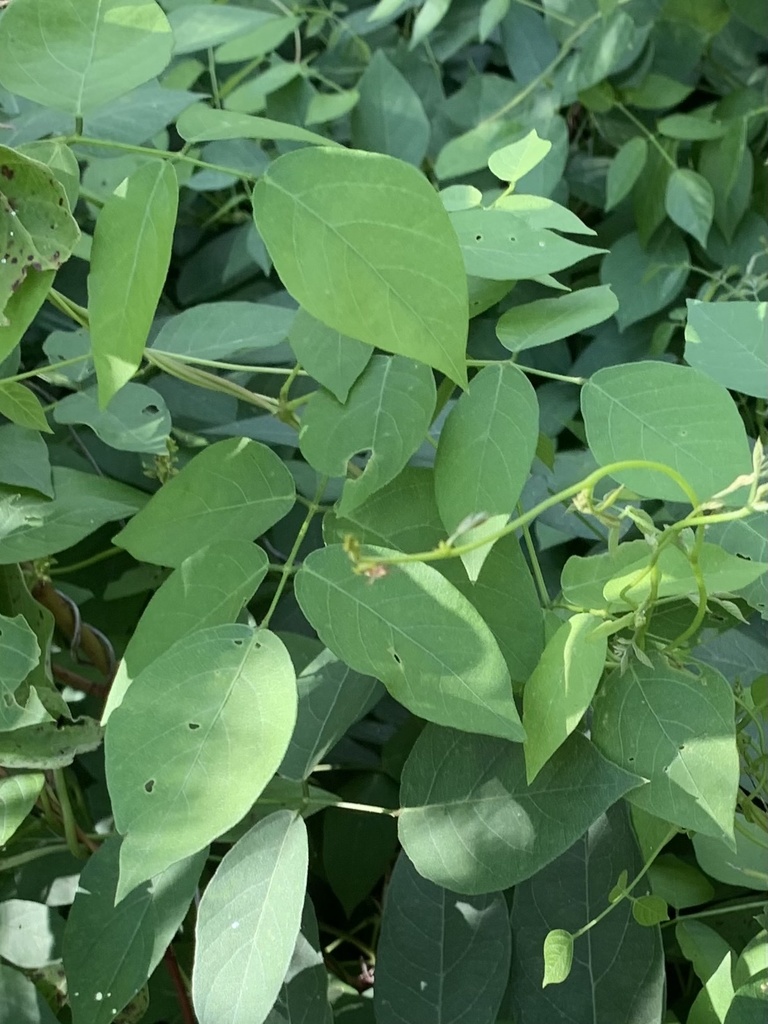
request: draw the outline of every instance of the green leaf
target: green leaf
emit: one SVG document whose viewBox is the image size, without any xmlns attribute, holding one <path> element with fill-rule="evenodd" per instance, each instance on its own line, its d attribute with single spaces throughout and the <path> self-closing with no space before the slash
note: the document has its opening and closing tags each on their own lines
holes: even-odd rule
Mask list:
<svg viewBox="0 0 768 1024">
<path fill-rule="evenodd" d="M 508 888 L 539 872 L 543 867 L 570 847 L 618 798 L 642 781 L 602 758 L 593 744 L 578 732 L 570 736 L 529 787 L 526 783 L 523 751 L 519 745 L 504 740 L 428 725 L 417 739 L 402 773 L 399 830 L 401 844 L 421 875 L 457 892 L 480 893 Z"/>
<path fill-rule="evenodd" d="M 751 472 L 751 460 L 746 434 L 738 411 L 727 390 L 692 368 L 663 362 L 639 362 L 600 369 L 582 389 L 581 404 L 590 449 L 599 464 L 605 466 L 618 461 L 639 459 L 659 462 L 672 468 L 684 478 L 701 501 L 724 489 L 738 476 Z M 651 469 L 630 469 L 614 471 L 611 476 L 643 496 L 677 501 L 688 500 L 680 486 L 669 477 Z"/>
<path fill-rule="evenodd" d="M 88 282 L 90 329 L 101 407 L 105 408 L 111 398 L 133 375 L 140 365 L 147 337 L 165 281 L 169 265 L 178 201 L 178 184 L 173 166 L 166 161 L 152 161 L 141 166 L 124 180 L 107 200 L 99 214 L 95 227 Z"/>
<path fill-rule="evenodd" d="M 544 946 L 548 933 L 576 933 L 609 906 L 609 893 L 623 870 L 633 877 L 642 867 L 624 806 L 621 802 L 597 820 L 582 837 L 548 867 L 516 888 L 511 918 L 515 954 L 509 980 L 510 1018 L 517 1022 L 545 1020 L 554 1024 L 591 1021 L 595 1024 L 633 1024 L 663 1020 L 665 996 L 664 959 L 658 930 L 642 928 L 633 921 L 628 899 L 620 902 L 583 937 L 576 939 L 572 967 L 567 979 L 548 986 L 542 995 L 542 979 L 549 982 Z M 567 941 L 564 936 L 561 941 L 567 953 Z"/>
<path fill-rule="evenodd" d="M 693 843 L 698 863 L 707 874 L 718 881 L 734 886 L 750 888 L 760 891 L 768 890 L 768 872 L 765 867 L 768 854 L 768 844 L 764 830 L 759 823 L 746 820 L 741 814 L 736 813 L 734 833 L 736 848 L 719 838 L 701 834 L 694 835 Z"/>
<path fill-rule="evenodd" d="M 693 86 L 675 80 L 663 74 L 650 72 L 639 86 L 624 90 L 624 98 L 627 103 L 642 110 L 666 109 L 679 105 L 693 90 Z"/>
<path fill-rule="evenodd" d="M 211 445 L 190 461 L 178 475 L 170 479 L 151 499 L 142 511 L 113 539 L 117 546 L 125 548 L 136 560 L 176 567 L 201 547 L 223 538 L 254 540 L 281 519 L 293 506 L 295 495 L 293 479 L 281 460 L 266 446 L 243 438 L 232 438 Z"/>
<path fill-rule="evenodd" d="M 417 46 L 438 26 L 449 10 L 452 0 L 424 0 L 413 24 L 409 48 L 413 49 Z"/>
<path fill-rule="evenodd" d="M 574 940 L 570 932 L 560 929 L 555 929 L 548 932 L 543 943 L 544 975 L 542 982 L 542 989 L 552 984 L 560 984 L 568 979 L 572 969 Z"/>
<path fill-rule="evenodd" d="M 359 674 L 340 661 L 329 650 L 324 650 L 301 671 L 297 678 L 298 702 L 297 720 L 290 743 L 279 769 L 280 775 L 289 779 L 299 780 L 308 778 L 316 766 L 354 723 L 375 705 L 384 694 L 377 680 Z"/>
<path fill-rule="evenodd" d="M 497 150 L 491 155 L 488 161 L 488 166 L 491 172 L 502 181 L 507 182 L 513 188 L 518 181 L 544 159 L 552 148 L 552 142 L 546 139 L 542 139 L 534 129 L 523 138 Z"/>
<path fill-rule="evenodd" d="M 670 219 L 682 229 L 692 235 L 702 247 L 706 247 L 707 239 L 714 215 L 714 193 L 712 187 L 706 179 L 694 171 L 684 168 L 677 168 L 669 178 L 666 189 L 665 206 Z"/>
<path fill-rule="evenodd" d="M 603 251 L 582 245 L 563 238 L 546 229 L 531 229 L 523 216 L 501 208 L 478 208 L 453 212 L 450 217 L 461 247 L 467 274 L 494 280 L 530 279 L 562 270 L 588 257 Z"/>
<path fill-rule="evenodd" d="M 151 344 L 152 348 L 169 354 L 216 360 L 228 360 L 242 352 L 270 348 L 285 341 L 297 315 L 293 309 L 266 302 L 221 301 L 212 303 L 202 303 L 185 310 L 165 321 Z"/>
<path fill-rule="evenodd" d="M 53 554 L 72 546 L 108 522 L 130 517 L 146 502 L 146 495 L 123 484 L 85 472 L 56 466 L 51 470 L 55 497 L 52 501 L 31 493 L 20 494 L 16 489 L 0 486 L 0 521 L 3 525 L 0 535 L 0 565 L 33 560 Z"/>
<path fill-rule="evenodd" d="M 273 16 L 264 12 L 257 12 L 265 19 L 259 27 L 221 44 L 216 51 L 216 61 L 223 64 L 249 61 L 272 52 L 301 24 L 301 19 L 293 16 Z"/>
<path fill-rule="evenodd" d="M 659 654 L 650 655 L 651 667 L 637 661 L 630 663 L 623 674 L 617 670 L 606 679 L 594 703 L 593 741 L 610 761 L 649 780 L 649 784 L 627 795 L 630 802 L 682 828 L 691 828 L 703 834 L 732 841 L 735 804 L 739 778 L 739 761 L 735 737 L 733 692 L 725 679 L 713 668 L 701 665 L 699 674 L 672 666 Z"/>
<path fill-rule="evenodd" d="M 325 388 L 329 390 L 340 403 L 345 403 L 352 386 L 369 363 L 373 352 L 370 346 L 340 333 L 317 320 L 303 309 L 298 309 L 289 334 L 289 342 L 297 360 L 307 372 Z"/>
<path fill-rule="evenodd" d="M 661 854 L 650 867 L 648 873 L 653 893 L 678 910 L 707 903 L 714 897 L 714 889 L 707 877 L 692 864 L 682 860 L 673 854 Z"/>
<path fill-rule="evenodd" d="M 698 171 L 709 183 L 713 190 L 715 203 L 715 222 L 728 242 L 732 239 L 741 220 L 749 205 L 753 183 L 753 160 L 747 137 L 747 119 L 735 118 L 727 123 L 725 134 L 721 138 L 703 143 L 698 163 Z"/>
<path fill-rule="evenodd" d="M 468 316 L 467 286 L 461 258 L 448 217 L 437 194 L 416 169 L 385 155 L 326 149 L 298 150 L 277 158 L 253 190 L 254 219 L 282 281 L 296 300 L 313 316 L 342 333 L 394 353 L 419 360 L 437 368 L 461 385 L 467 383 L 464 356 Z"/>
<path fill-rule="evenodd" d="M 636 233 L 626 235 L 615 242 L 601 264 L 600 279 L 602 283 L 610 285 L 619 303 L 616 318 L 621 331 L 660 310 L 673 301 L 681 291 L 688 277 L 689 254 L 683 238 L 676 229 L 670 227 L 659 231 L 645 249 Z"/>
<path fill-rule="evenodd" d="M 46 0 L 14 0 L 14 9 L 4 12 L 0 43 L 0 81 L 8 90 L 49 108 L 80 116 L 121 96 L 160 73 L 170 61 L 173 40 L 170 26 L 160 6 L 152 0 L 133 0 L 129 7 L 121 0 L 66 0 L 52 9 Z"/>
<path fill-rule="evenodd" d="M 643 170 L 648 156 L 648 142 L 643 138 L 638 136 L 623 144 L 617 152 L 609 167 L 606 182 L 606 211 L 613 209 L 629 194 Z"/>
<path fill-rule="evenodd" d="M 266 1019 L 266 1024 L 302 1024 L 311 1020 L 315 1024 L 332 1024 L 333 1016 L 328 1000 L 329 980 L 322 953 L 316 918 L 310 899 L 305 897 L 301 926 L 286 977 L 275 1004 Z"/>
<path fill-rule="evenodd" d="M 768 1003 L 768 972 L 763 971 L 735 991 L 733 999 L 728 1008 L 724 1024 L 762 1024 Z M 724 978 L 723 986 L 727 985 L 727 979 Z"/>
<path fill-rule="evenodd" d="M 687 1024 L 719 1024 L 726 1021 L 729 1009 L 733 1002 L 734 990 L 732 975 L 734 956 L 733 952 L 729 951 L 698 993 L 690 1009 L 687 1020 Z"/>
<path fill-rule="evenodd" d="M 192 979 L 193 1004 L 201 1024 L 262 1024 L 275 1002 L 289 966 L 299 930 L 306 882 L 308 857 L 306 829 L 301 818 L 287 811 L 278 811 L 260 822 L 238 841 L 221 862 L 200 903 L 196 931 L 196 953 Z"/>
<path fill-rule="evenodd" d="M 304 142 L 325 147 L 334 147 L 340 145 L 332 140 L 296 125 L 254 116 L 240 112 L 214 109 L 206 104 L 201 103 L 187 108 L 177 119 L 176 128 L 180 136 L 189 143 L 230 139 L 245 139 Z"/>
<path fill-rule="evenodd" d="M 44 722 L 7 733 L 0 733 L 0 763 L 7 768 L 53 769 L 69 766 L 78 755 L 96 750 L 101 745 L 102 731 L 99 722 L 91 718 L 82 717 L 73 721 Z"/>
<path fill-rule="evenodd" d="M 4 416 L 18 426 L 32 430 L 39 430 L 50 434 L 52 430 L 48 423 L 40 400 L 29 388 L 18 382 L 0 383 L 0 414 Z"/>
<path fill-rule="evenodd" d="M 750 560 L 754 562 L 768 562 L 768 514 L 763 512 L 744 520 L 712 524 L 708 529 L 709 538 L 726 551 L 737 556 L 741 560 Z M 739 596 L 760 611 L 763 619 L 768 618 L 768 578 L 763 574 L 752 584 L 742 589 Z"/>
<path fill-rule="evenodd" d="M 374 996 L 377 1021 L 381 1024 L 399 1024 L 407 1020 L 432 1021 L 436 1024 L 484 1024 L 495 1021 L 506 983 L 511 951 L 509 916 L 503 895 L 499 893 L 466 897 L 460 896 L 436 885 L 419 875 L 405 854 L 400 854 L 387 887 L 377 957 Z"/>
<path fill-rule="evenodd" d="M 720 934 L 702 921 L 681 919 L 675 924 L 675 937 L 685 958 L 691 962 L 696 975 L 702 983 L 706 983 L 716 971 L 722 960 L 732 952 L 731 946 Z"/>
<path fill-rule="evenodd" d="M 173 51 L 176 56 L 215 47 L 233 37 L 242 36 L 257 28 L 272 17 L 265 12 L 232 6 L 194 4 L 182 6 L 171 10 L 168 19 L 173 32 L 174 42 Z"/>
<path fill-rule="evenodd" d="M 168 454 L 167 442 L 171 426 L 171 418 L 164 399 L 156 390 L 141 384 L 127 383 L 110 400 L 105 409 L 99 406 L 96 389 L 90 389 L 66 396 L 58 402 L 54 410 L 54 419 L 61 424 L 82 423 L 88 425 L 104 443 L 118 450 L 155 454 Z"/>
<path fill-rule="evenodd" d="M 322 854 L 324 873 L 348 920 L 358 905 L 369 895 L 376 884 L 389 869 L 397 850 L 397 826 L 392 816 L 372 813 L 350 813 L 349 809 L 329 807 L 324 816 Z M 340 797 L 355 804 L 396 808 L 398 801 L 397 788 L 390 779 L 380 775 L 369 773 L 340 788 Z"/>
<path fill-rule="evenodd" d="M 49 498 L 53 497 L 50 460 L 47 446 L 38 432 L 12 424 L 0 425 L 0 484 L 38 491 Z"/>
<path fill-rule="evenodd" d="M 302 417 L 299 441 L 302 454 L 315 470 L 330 477 L 345 477 L 348 462 L 357 452 L 370 451 L 370 457 L 361 476 L 345 482 L 339 509 L 339 515 L 345 515 L 361 504 L 373 493 L 395 478 L 421 444 L 429 429 L 435 406 L 435 386 L 432 371 L 423 364 L 397 356 L 374 355 L 364 372 L 353 386 L 344 405 L 325 391 L 317 391 L 308 404 Z"/>
<path fill-rule="evenodd" d="M 112 684 L 102 718 L 104 723 L 119 704 L 132 680 L 175 642 L 197 630 L 233 622 L 247 601 L 251 598 L 266 575 L 269 561 L 263 550 L 250 542 L 232 537 L 224 537 L 189 555 L 158 589 L 147 605 L 126 647 Z"/>
<path fill-rule="evenodd" d="M 654 894 L 649 894 L 631 900 L 633 918 L 640 925 L 644 927 L 653 927 L 664 921 L 669 920 L 668 906 L 664 899 Z"/>
<path fill-rule="evenodd" d="M 318 93 L 313 96 L 308 105 L 305 117 L 305 125 L 321 124 L 336 120 L 348 113 L 358 102 L 359 94 L 356 88 L 337 92 Z"/>
<path fill-rule="evenodd" d="M 720 138 L 726 132 L 726 126 L 722 122 L 709 120 L 709 112 L 695 113 L 688 114 L 674 114 L 661 119 L 657 123 L 657 130 L 664 136 L 671 138 L 688 141 L 702 141 Z"/>
<path fill-rule="evenodd" d="M 53 1014 L 43 996 L 36 987 L 24 974 L 0 963 L 0 1024 L 57 1024 L 58 1018 Z"/>
<path fill-rule="evenodd" d="M 481 42 L 485 42 L 499 24 L 506 17 L 511 5 L 511 0 L 484 0 L 480 13 L 478 33 Z"/>
<path fill-rule="evenodd" d="M 45 782 L 45 776 L 37 771 L 0 778 L 0 845 L 5 845 L 25 819 L 36 802 Z"/>
<path fill-rule="evenodd" d="M 602 620 L 587 614 L 577 614 L 561 625 L 548 642 L 537 666 L 525 686 L 523 700 L 523 722 L 526 733 L 524 747 L 527 778 L 529 785 L 549 759 L 578 725 L 591 702 L 602 674 L 607 652 L 607 638 L 603 635 L 594 638 L 591 634 Z"/>
<path fill-rule="evenodd" d="M 16 347 L 32 322 L 47 296 L 56 273 L 55 269 L 41 272 L 29 271 L 20 284 L 5 303 L 4 312 L 0 314 L 0 360 L 4 360 Z M 4 318 L 8 323 L 3 324 Z"/>
<path fill-rule="evenodd" d="M 44 968 L 59 959 L 64 923 L 60 915 L 43 903 L 20 899 L 11 899 L 0 902 L 0 955 L 7 961 L 25 969 Z"/>
<path fill-rule="evenodd" d="M 419 167 L 424 159 L 430 139 L 430 123 L 418 94 L 411 85 L 387 58 L 383 50 L 377 49 L 358 84 L 360 98 L 352 116 L 352 143 L 355 148 L 386 154 L 400 159 Z"/>
<path fill-rule="evenodd" d="M 523 735 L 506 666 L 493 635 L 470 603 L 432 567 L 419 562 L 392 567 L 383 577 L 373 580 L 355 572 L 341 545 L 311 552 L 297 574 L 295 588 L 298 604 L 324 644 L 356 671 L 379 678 L 397 700 L 417 715 L 438 723 L 521 741 Z M 385 549 L 372 548 L 369 557 L 391 554 Z"/>
<path fill-rule="evenodd" d="M 191 901 L 207 856 L 207 850 L 173 865 L 133 892 L 116 907 L 115 900 L 118 884 L 121 838 L 112 836 L 89 858 L 81 874 L 73 905 L 70 910 L 64 935 L 63 957 L 74 1024 L 109 1024 L 145 983 L 161 960 L 183 919 Z"/>
<path fill-rule="evenodd" d="M 601 609 L 610 607 L 605 597 L 604 588 L 614 577 L 623 573 L 627 568 L 647 560 L 651 553 L 648 544 L 643 540 L 621 543 L 614 551 L 609 551 L 586 557 L 573 555 L 568 559 L 561 573 L 561 584 L 563 597 L 569 604 L 586 609 Z"/>
<path fill-rule="evenodd" d="M 768 350 L 765 344 L 768 303 L 751 301 L 707 302 L 687 299 L 688 316 L 685 332 L 685 357 L 688 363 L 727 388 L 760 398 L 768 399 Z"/>
<path fill-rule="evenodd" d="M 40 661 L 41 653 L 35 634 L 20 613 L 13 617 L 0 615 L 0 711 L 0 731 L 7 731 L 37 724 L 50 718 L 34 689 L 25 694 L 23 705 L 18 702 L 15 692 Z"/>
<path fill-rule="evenodd" d="M 301 66 L 295 62 L 275 62 L 259 75 L 248 79 L 226 96 L 224 106 L 228 110 L 252 114 L 262 110 L 266 107 L 269 95 L 280 89 L 301 75 Z M 348 94 L 344 93 L 344 100 Z"/>
<path fill-rule="evenodd" d="M 516 352 L 550 343 L 574 335 L 607 319 L 617 311 L 619 303 L 608 285 L 581 289 L 561 297 L 544 299 L 512 307 L 501 316 L 496 327 L 496 334 L 500 342 L 511 352 Z"/>
<path fill-rule="evenodd" d="M 109 719 L 106 732 L 106 769 L 116 828 L 125 838 L 120 853 L 120 876 L 117 898 L 121 899 L 137 886 L 181 859 L 195 853 L 233 825 L 248 811 L 280 764 L 292 733 L 296 715 L 295 673 L 286 650 L 276 635 L 237 624 L 201 629 L 178 641 L 137 675 Z"/>
<path fill-rule="evenodd" d="M 448 533 L 452 534 L 478 514 L 490 520 L 463 533 L 457 543 L 478 540 L 496 531 L 514 510 L 530 470 L 538 440 L 539 416 L 538 403 L 533 388 L 523 373 L 511 364 L 484 367 L 472 380 L 469 388 L 452 409 L 441 431 L 435 463 L 435 492 L 440 515 Z M 462 557 L 471 580 L 476 579 L 490 547 L 486 546 Z"/>
</svg>

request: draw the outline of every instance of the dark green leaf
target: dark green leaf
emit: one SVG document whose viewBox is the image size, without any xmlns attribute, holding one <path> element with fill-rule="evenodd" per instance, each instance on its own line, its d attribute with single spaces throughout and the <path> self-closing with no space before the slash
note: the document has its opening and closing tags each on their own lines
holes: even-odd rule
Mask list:
<svg viewBox="0 0 768 1024">
<path fill-rule="evenodd" d="M 704 302 L 693 299 L 687 299 L 688 318 L 685 330 L 685 357 L 688 363 L 729 389 L 768 400 L 768 350 L 766 346 L 766 318 L 768 303 L 751 301 L 725 302 Z"/>
<path fill-rule="evenodd" d="M 601 265 L 600 278 L 603 283 L 610 285 L 620 305 L 615 317 L 622 331 L 632 324 L 662 309 L 675 299 L 682 289 L 688 277 L 689 252 L 681 236 L 674 228 L 664 228 L 645 249 L 636 233 L 625 235 L 614 243 Z"/>
<path fill-rule="evenodd" d="M 346 402 L 350 389 L 370 361 L 373 351 L 369 345 L 342 334 L 320 322 L 301 308 L 296 314 L 288 339 L 298 361 L 309 374 L 332 393 L 341 404 Z"/>
<path fill-rule="evenodd" d="M 118 450 L 133 451 L 150 454 L 168 454 L 167 441 L 171 426 L 171 418 L 164 400 L 158 392 L 142 384 L 127 383 L 111 399 L 106 407 L 100 408 L 95 388 L 68 395 L 58 402 L 54 411 L 54 420 L 62 424 L 80 423 L 87 424 L 105 443 Z"/>
<path fill-rule="evenodd" d="M 682 229 L 690 234 L 705 248 L 714 213 L 715 202 L 713 189 L 707 180 L 699 174 L 686 168 L 677 168 L 671 175 L 667 184 L 665 200 L 666 209 L 670 219 Z"/>
<path fill-rule="evenodd" d="M 54 498 L 48 449 L 39 432 L 12 424 L 0 425 L 0 484 L 35 490 L 49 498 Z"/>
<path fill-rule="evenodd" d="M 409 83 L 389 61 L 382 50 L 376 50 L 358 85 L 360 98 L 352 116 L 352 141 L 356 148 L 387 154 L 419 166 L 424 158 L 430 138 L 430 124 L 419 96 Z"/>
</svg>

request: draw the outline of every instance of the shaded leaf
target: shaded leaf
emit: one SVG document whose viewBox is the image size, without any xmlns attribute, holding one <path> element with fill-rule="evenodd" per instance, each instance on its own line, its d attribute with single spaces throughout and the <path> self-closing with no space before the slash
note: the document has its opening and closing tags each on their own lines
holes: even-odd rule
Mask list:
<svg viewBox="0 0 768 1024">
<path fill-rule="evenodd" d="M 244 351 L 263 349 L 278 345 L 286 339 L 294 321 L 295 311 L 287 307 L 266 302 L 221 301 L 213 303 L 202 303 L 185 310 L 165 321 L 151 344 L 152 348 L 169 354 L 216 360 L 227 360 Z"/>
<path fill-rule="evenodd" d="M 141 384 L 127 383 L 111 399 L 106 407 L 100 407 L 95 389 L 89 389 L 66 396 L 57 403 L 54 412 L 54 420 L 62 424 L 80 423 L 88 425 L 101 440 L 117 450 L 132 451 L 150 454 L 168 454 L 167 441 L 171 426 L 171 418 L 164 399 L 156 390 Z"/>
<path fill-rule="evenodd" d="M 572 734 L 541 771 L 532 785 L 526 785 L 523 751 L 516 743 L 428 725 L 417 739 L 403 771 L 401 786 L 400 842 L 421 875 L 458 892 L 479 893 L 509 888 L 538 872 L 567 849 L 620 797 L 642 781 L 603 758 L 592 743 L 579 733 Z"/>
<path fill-rule="evenodd" d="M 460 896 L 436 885 L 419 875 L 405 854 L 401 852 L 387 888 L 377 959 L 374 995 L 377 1021 L 381 1024 L 397 1024 L 409 1020 L 429 1021 L 435 1024 L 494 1024 L 504 991 L 510 957 L 510 933 L 508 912 L 502 893 L 473 896 Z"/>
<path fill-rule="evenodd" d="M 351 388 L 370 361 L 373 351 L 369 345 L 342 334 L 313 317 L 303 309 L 298 309 L 288 339 L 299 364 L 325 388 L 329 390 L 340 403 L 345 403 Z"/>
<path fill-rule="evenodd" d="M 686 168 L 677 168 L 671 175 L 667 184 L 665 200 L 666 209 L 670 219 L 682 229 L 692 235 L 702 247 L 706 247 L 707 239 L 714 215 L 714 193 L 712 187 L 706 179 L 696 172 Z"/>
<path fill-rule="evenodd" d="M 617 152 L 609 167 L 606 182 L 606 211 L 611 210 L 621 202 L 631 191 L 643 170 L 648 156 L 648 142 L 643 138 L 638 136 L 623 144 Z"/>
<path fill-rule="evenodd" d="M 0 425 L 0 484 L 35 490 L 49 498 L 53 498 L 53 491 L 50 461 L 48 449 L 39 432 L 13 424 Z"/>
<path fill-rule="evenodd" d="M 682 289 L 688 277 L 689 254 L 682 236 L 673 227 L 659 231 L 645 249 L 636 233 L 626 235 L 615 242 L 601 264 L 600 279 L 602 283 L 610 285 L 620 304 L 615 317 L 622 331 L 632 324 L 662 309 L 675 299 Z"/>
<path fill-rule="evenodd" d="M 360 98 L 352 116 L 352 142 L 356 148 L 382 153 L 401 159 L 418 167 L 424 158 L 430 138 L 430 123 L 418 94 L 407 80 L 388 59 L 383 50 L 376 50 L 358 85 Z"/>
<path fill-rule="evenodd" d="M 685 357 L 688 363 L 727 388 L 760 398 L 768 398 L 768 349 L 766 345 L 766 319 L 768 303 L 748 301 L 714 303 L 687 299 L 688 316 L 685 332 Z"/>
</svg>

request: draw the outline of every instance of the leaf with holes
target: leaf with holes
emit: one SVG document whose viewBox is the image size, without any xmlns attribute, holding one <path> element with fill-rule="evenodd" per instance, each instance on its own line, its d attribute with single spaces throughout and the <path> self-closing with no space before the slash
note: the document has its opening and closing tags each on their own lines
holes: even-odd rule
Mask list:
<svg viewBox="0 0 768 1024">
<path fill-rule="evenodd" d="M 295 673 L 289 656 L 280 640 L 270 632 L 235 624 L 205 628 L 181 639 L 139 673 L 108 720 L 105 743 L 107 779 L 117 829 L 123 836 L 117 897 L 120 901 L 135 887 L 181 859 L 197 852 L 243 817 L 277 769 L 285 753 L 296 719 Z"/>
<path fill-rule="evenodd" d="M 95 389 L 89 389 L 66 396 L 57 403 L 54 412 L 54 418 L 58 423 L 67 424 L 80 423 L 88 425 L 104 443 L 118 450 L 154 454 L 167 454 L 167 442 L 171 426 L 171 418 L 164 399 L 156 390 L 141 384 L 127 383 L 115 394 L 104 409 L 100 407 Z"/>
<path fill-rule="evenodd" d="M 307 618 L 327 647 L 356 671 L 379 678 L 395 698 L 416 714 L 434 722 L 521 741 L 523 732 L 512 695 L 511 682 L 502 654 L 488 627 L 468 601 L 432 567 L 418 563 L 392 567 L 382 577 L 371 580 L 356 572 L 341 545 L 311 552 L 296 577 L 296 597 Z M 370 548 L 365 551 L 370 558 L 394 554 L 386 549 Z"/>
</svg>

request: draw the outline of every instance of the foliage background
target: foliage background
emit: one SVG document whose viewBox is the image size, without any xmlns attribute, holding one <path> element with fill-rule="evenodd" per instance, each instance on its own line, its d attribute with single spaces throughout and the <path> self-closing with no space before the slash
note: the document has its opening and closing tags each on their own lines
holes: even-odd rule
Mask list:
<svg viewBox="0 0 768 1024">
<path fill-rule="evenodd" d="M 764 1019 L 766 996 L 766 511 L 762 462 L 767 388 L 766 17 L 754 0 L 444 0 L 350 3 L 10 0 L 0 17 L 0 758 L 0 1022 L 406 1022 L 673 1021 L 738 1024 Z"/>
</svg>

